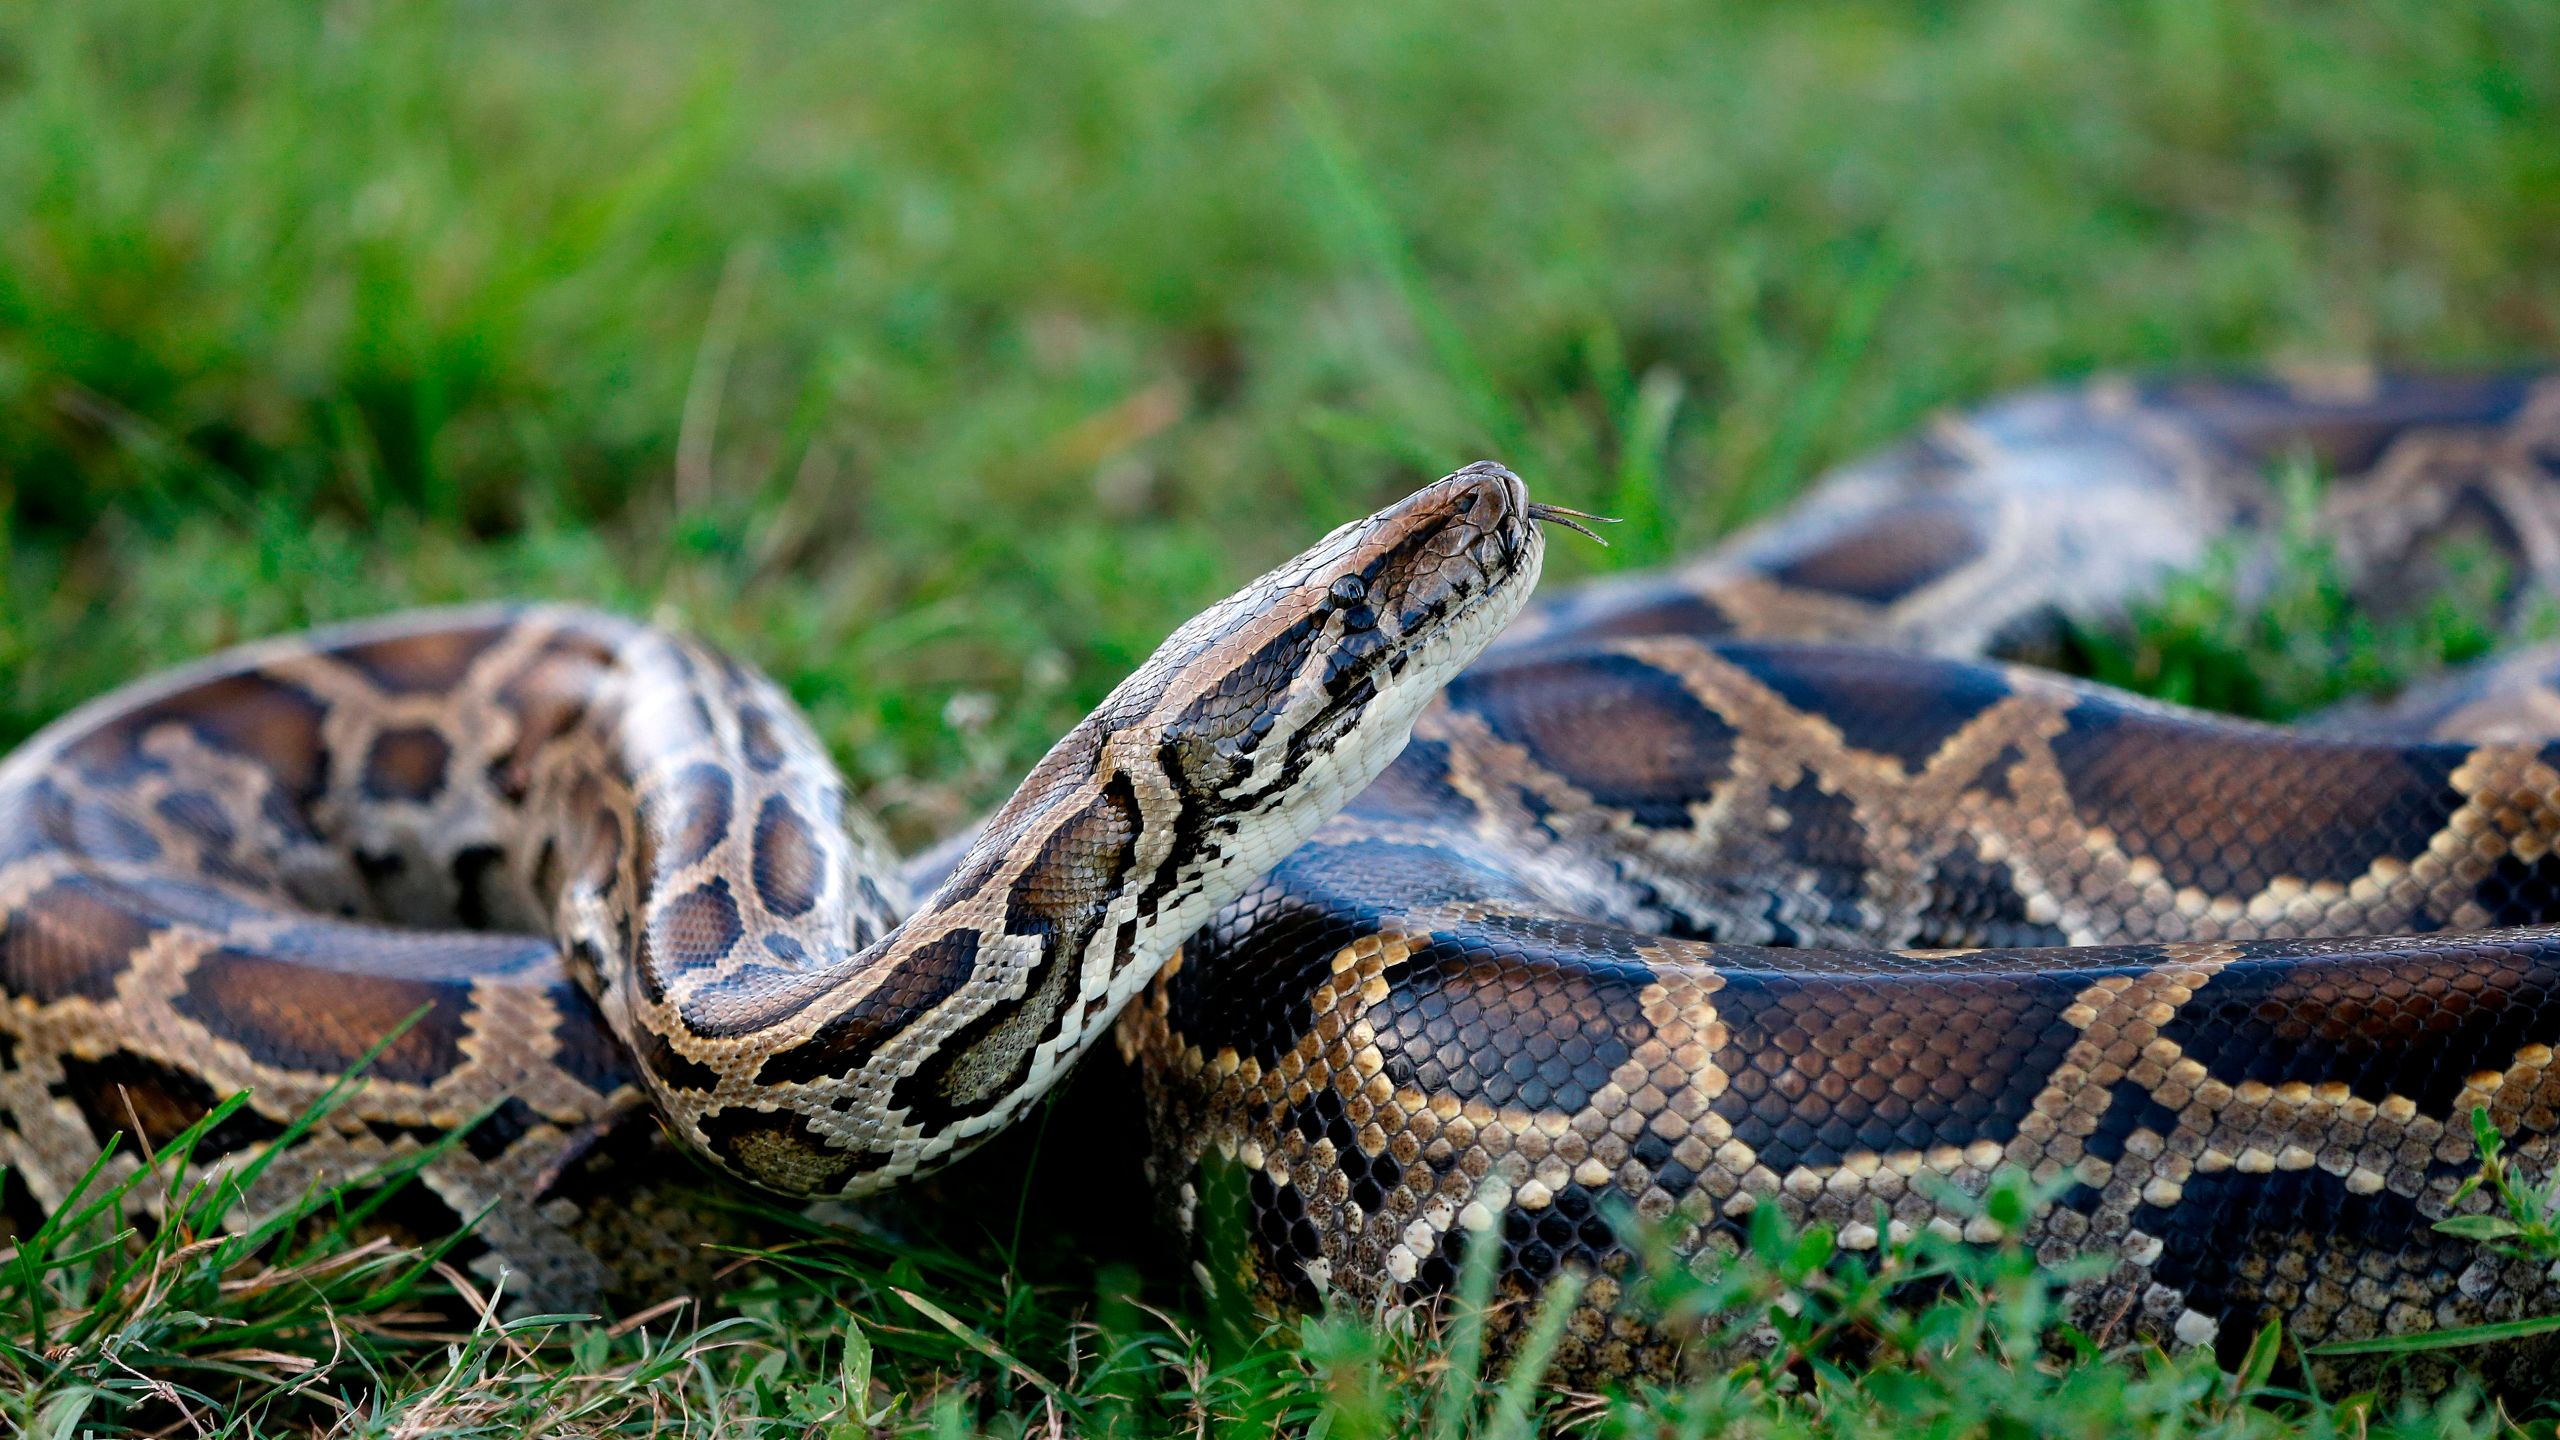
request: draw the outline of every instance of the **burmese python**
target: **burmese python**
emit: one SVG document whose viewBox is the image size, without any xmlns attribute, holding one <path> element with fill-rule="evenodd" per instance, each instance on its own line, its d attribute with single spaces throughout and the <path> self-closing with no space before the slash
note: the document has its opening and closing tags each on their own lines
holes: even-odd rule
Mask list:
<svg viewBox="0 0 2560 1440">
<path fill-rule="evenodd" d="M 255 1092 L 205 1148 L 254 1154 L 388 1033 L 366 1086 L 265 1174 L 263 1200 L 464 1134 L 424 1179 L 517 1289 L 548 1306 L 586 1305 L 683 1267 L 647 1179 L 648 1115 L 732 1174 L 790 1192 L 861 1193 L 941 1162 L 1002 1127 L 1112 1024 L 1148 1095 L 1155 1179 L 1177 1219 L 1197 1226 L 1204 1167 L 1240 1173 L 1248 1284 L 1276 1303 L 1423 1301 L 1449 1287 L 1469 1233 L 1497 1240 L 1504 1291 L 1526 1298 L 1566 1266 L 1592 1271 L 1562 1362 L 1581 1375 L 1668 1369 L 1675 1344 L 1620 1305 L 1619 1204 L 1711 1250 L 1772 1199 L 1865 1249 L 1917 1228 L 1966 1229 L 1927 1175 L 1977 1190 L 2003 1165 L 2067 1187 L 2032 1223 L 2039 1253 L 2116 1256 L 2073 1300 L 2090 1334 L 2234 1347 L 2276 1313 L 2306 1342 L 2542 1313 L 2560 1304 L 2544 1276 L 2428 1229 L 2475 1161 L 2464 1117 L 2486 1106 L 2529 1168 L 2548 1164 L 2560 1124 L 2560 933 L 2531 928 L 2560 917 L 2560 735 L 2535 661 L 2307 733 L 2214 719 L 1976 656 L 2039 654 L 2275 512 L 2269 464 L 2305 452 L 2335 473 L 2319 520 L 2375 604 L 2411 592 L 2467 547 L 2504 561 L 2504 604 L 2560 593 L 2560 388 L 2539 380 L 2101 385 L 2010 400 L 1827 479 L 1795 510 L 1680 573 L 1592 586 L 1512 620 L 1540 569 L 1542 508 L 1499 466 L 1476 464 L 1327 539 L 1189 623 L 1051 751 L 984 827 L 902 877 L 784 695 L 751 668 L 676 636 L 590 612 L 534 606 L 423 614 L 246 647 L 75 711 L 0 765 L 0 1146 L 23 1210 L 54 1204 L 114 1133 L 156 1147 L 236 1089 Z"/>
</svg>

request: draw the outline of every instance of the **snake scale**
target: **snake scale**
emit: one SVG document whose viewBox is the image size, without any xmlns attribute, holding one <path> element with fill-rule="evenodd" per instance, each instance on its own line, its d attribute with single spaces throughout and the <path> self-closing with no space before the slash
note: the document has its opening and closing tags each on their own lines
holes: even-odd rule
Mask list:
<svg viewBox="0 0 2560 1440">
<path fill-rule="evenodd" d="M 1196 1230 L 1212 1166 L 1239 1173 L 1245 1285 L 1271 1305 L 1419 1303 L 1449 1288 L 1471 1234 L 1497 1245 L 1502 1292 L 1526 1300 L 1568 1267 L 1592 1275 L 1564 1338 L 1564 1369 L 1592 1377 L 1673 1369 L 1679 1343 L 1626 1306 L 1617 1207 L 1667 1227 L 1685 1252 L 1727 1251 L 1756 1206 L 1834 1225 L 1849 1250 L 1976 1224 L 1945 1198 L 2016 1166 L 2056 1195 L 2029 1226 L 2040 1256 L 2110 1255 L 2070 1296 L 2085 1331 L 2237 1352 L 2269 1315 L 2309 1343 L 2552 1312 L 2560 1291 L 2539 1269 L 2432 1231 L 2476 1162 L 2466 1117 L 2485 1107 L 2530 1170 L 2560 1146 L 2560 752 L 2552 656 L 2530 652 L 2382 708 L 2291 731 L 2170 708 L 2024 666 L 2279 512 L 2270 465 L 2305 454 L 2333 473 L 2317 519 L 2368 602 L 2386 606 L 2485 549 L 2516 612 L 2560 591 L 2560 384 L 2537 377 L 2103 382 L 2005 400 L 1825 478 L 1790 512 L 1676 572 L 1606 581 L 1527 608 L 1553 509 L 1498 465 L 1475 464 L 1327 538 L 1187 624 L 1045 757 L 983 827 L 902 872 L 785 696 L 752 668 L 681 637 L 595 612 L 538 606 L 421 613 L 248 646 L 92 702 L 0 762 L 0 1143 L 18 1223 L 54 1204 L 118 1134 L 121 1168 L 246 1088 L 204 1151 L 257 1155 L 388 1034 L 365 1085 L 263 1173 L 257 1204 L 430 1147 L 420 1231 L 475 1215 L 478 1263 L 545 1307 L 588 1306 L 680 1273 L 685 1217 L 652 1211 L 660 1129 L 735 1176 L 789 1194 L 860 1194 L 943 1163 L 1001 1129 L 1106 1033 L 1139 1073 L 1165 1206 Z"/>
</svg>

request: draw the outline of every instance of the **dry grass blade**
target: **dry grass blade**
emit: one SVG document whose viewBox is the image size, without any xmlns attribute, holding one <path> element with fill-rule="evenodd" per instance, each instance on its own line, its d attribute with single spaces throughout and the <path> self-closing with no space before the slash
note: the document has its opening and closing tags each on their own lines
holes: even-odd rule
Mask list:
<svg viewBox="0 0 2560 1440">
<path fill-rule="evenodd" d="M 973 1350 L 1000 1365 L 1053 1402 L 1063 1401 L 1064 1395 L 1059 1386 L 1032 1369 L 937 1305 L 906 1289 L 901 1288 L 893 1291 L 904 1301 Z"/>
<path fill-rule="evenodd" d="M 266 1266 L 248 1276 L 220 1281 L 219 1289 L 226 1295 L 246 1296 L 260 1294 L 282 1286 L 313 1282 L 337 1272 L 403 1250 L 387 1236 L 374 1236 L 350 1248 L 287 1267 Z"/>
</svg>

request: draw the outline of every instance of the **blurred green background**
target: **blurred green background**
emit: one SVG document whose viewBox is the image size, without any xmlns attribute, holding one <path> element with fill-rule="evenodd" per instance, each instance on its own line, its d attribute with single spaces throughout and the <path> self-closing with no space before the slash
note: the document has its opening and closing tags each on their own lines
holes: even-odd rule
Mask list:
<svg viewBox="0 0 2560 1440">
<path fill-rule="evenodd" d="M 1431 0 L 949 0 L 871 3 L 494 0 L 0 0 L 0 749 L 111 684 L 235 640 L 406 605 L 515 595 L 574 599 L 689 625 L 772 669 L 805 704 L 873 807 L 910 843 L 957 826 L 1184 615 L 1306 539 L 1472 457 L 1507 459 L 1547 498 L 1628 517 L 1610 548 L 1555 546 L 1554 577 L 1662 562 L 1781 504 L 1812 475 L 1950 406 L 2086 373 L 2349 361 L 2482 368 L 2560 356 L 2560 4 L 2163 0 L 1463 6 Z M 709 1324 L 678 1368 L 617 1370 L 636 1434 L 675 1413 L 845 1416 L 820 1379 L 866 1397 L 853 1342 L 881 1337 L 884 1387 L 963 1431 L 963 1391 L 999 1431 L 1052 1434 L 1059 1415 L 1006 1355 L 923 1329 L 893 1286 L 914 1285 L 1102 1403 L 1145 1378 L 1145 1416 L 1386 1400 L 1374 1335 L 1356 1323 L 1211 1376 L 1191 1310 L 1140 1316 L 1131 1278 L 1072 1252 L 1057 1294 L 1018 1283 L 1027 1181 L 1006 1242 L 946 1256 L 857 1252 L 803 1296 Z M 71 1355 L 32 1398 L 65 1434 L 152 1333 L 234 1344 L 189 1306 L 296 1317 L 302 1293 L 230 1301 L 177 1289 L 86 1359 L 37 1316 L 0 1325 L 13 1356 Z M 2174 589 L 2157 629 L 2328 681 L 2328 631 L 2353 628 L 2316 582 L 2249 619 L 2203 581 Z M 589 1383 L 418 1353 L 420 1389 L 388 1410 L 523 1432 L 492 1395 L 586 1427 Z M 2013 1412 L 2107 1434 L 2227 1392 L 2119 1371 L 2151 1399 L 2099 1403 L 2086 1370 L 2042 1410 L 1972 1397 L 1938 1428 L 1970 1434 Z M 1840 1422 L 1843 1432 L 1914 1424 L 1916 1390 L 1888 1376 Z M 577 1330 L 573 1368 L 655 1342 Z M 1083 1369 L 1070 1341 L 1089 1309 L 1116 1359 Z M 2044 1382 L 1986 1361 L 1947 1385 Z M 328 1324 L 323 1377 L 357 1384 Z"/>
<path fill-rule="evenodd" d="M 2272 359 L 2507 364 L 2560 352 L 2560 5 L 2090 3 L 1492 6 L 1194 0 L 839 5 L 49 1 L 0 7 L 0 739 L 143 669 L 244 637 L 402 605 L 509 594 L 573 598 L 682 621 L 775 670 L 908 840 L 956 824 L 1192 607 L 1316 533 L 1470 457 L 1504 457 L 1548 497 L 1629 516 L 1615 550 L 1561 546 L 1557 572 L 1658 562 L 1782 501 L 1817 468 L 1888 439 L 1935 408 L 2101 368 L 2215 368 Z"/>
</svg>

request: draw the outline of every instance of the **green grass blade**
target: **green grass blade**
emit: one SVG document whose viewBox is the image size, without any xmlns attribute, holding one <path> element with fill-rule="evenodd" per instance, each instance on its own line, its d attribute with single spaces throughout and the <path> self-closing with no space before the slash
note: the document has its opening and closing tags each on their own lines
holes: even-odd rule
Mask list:
<svg viewBox="0 0 2560 1440">
<path fill-rule="evenodd" d="M 2414 1353 L 2450 1349 L 2530 1337 L 2560 1331 L 2560 1314 L 2400 1335 L 2334 1342 L 2308 1347 L 2307 1353 L 2317 1356 L 2345 1356 Z"/>
<path fill-rule="evenodd" d="M 1488 1440 L 1528 1440 L 1531 1435 L 1531 1407 L 1567 1325 L 1586 1287 L 1587 1277 L 1578 1271 L 1566 1271 L 1549 1282 L 1532 1326 L 1500 1387 L 1491 1421 L 1485 1433 Z"/>
</svg>

